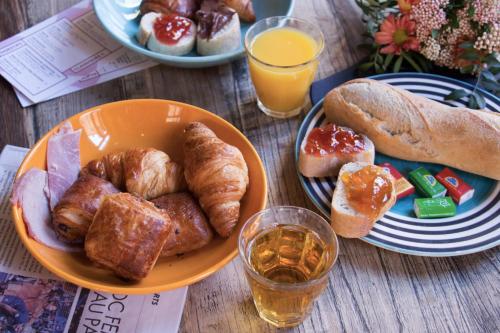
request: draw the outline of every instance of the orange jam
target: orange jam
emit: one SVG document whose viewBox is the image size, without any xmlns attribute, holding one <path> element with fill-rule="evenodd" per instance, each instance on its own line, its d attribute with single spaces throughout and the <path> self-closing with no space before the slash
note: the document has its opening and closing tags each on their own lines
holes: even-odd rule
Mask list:
<svg viewBox="0 0 500 333">
<path fill-rule="evenodd" d="M 375 218 L 379 213 L 384 204 L 390 199 L 392 190 L 392 183 L 388 175 L 383 174 L 380 167 L 370 165 L 352 173 L 343 173 L 341 179 L 345 186 L 347 199 L 350 205 L 357 211 L 371 218 Z"/>
<path fill-rule="evenodd" d="M 356 133 L 351 129 L 335 125 L 330 123 L 318 128 L 314 128 L 308 135 L 305 149 L 306 153 L 318 156 L 322 156 L 334 153 L 348 154 L 360 152 L 364 150 L 364 141 L 362 136 Z"/>
</svg>

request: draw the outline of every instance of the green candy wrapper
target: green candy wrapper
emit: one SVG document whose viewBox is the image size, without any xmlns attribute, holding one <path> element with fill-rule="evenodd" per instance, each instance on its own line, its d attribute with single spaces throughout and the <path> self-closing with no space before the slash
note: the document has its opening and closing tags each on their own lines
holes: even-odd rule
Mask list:
<svg viewBox="0 0 500 333">
<path fill-rule="evenodd" d="M 415 199 L 414 204 L 414 209 L 415 213 L 418 218 L 431 218 L 450 217 L 456 215 L 456 207 L 451 197 L 444 197 L 440 198 L 419 198 Z"/>
<path fill-rule="evenodd" d="M 433 198 L 444 197 L 447 191 L 445 187 L 440 183 L 436 179 L 432 174 L 423 167 L 419 167 L 409 173 L 409 179 L 415 186 L 418 191 L 422 195 L 426 197 Z"/>
</svg>

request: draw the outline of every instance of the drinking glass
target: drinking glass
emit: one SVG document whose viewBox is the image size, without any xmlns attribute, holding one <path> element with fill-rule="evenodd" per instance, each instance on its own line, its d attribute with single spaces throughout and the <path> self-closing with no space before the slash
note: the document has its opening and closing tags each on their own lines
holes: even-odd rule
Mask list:
<svg viewBox="0 0 500 333">
<path fill-rule="evenodd" d="M 299 324 L 310 315 L 315 300 L 322 292 L 328 284 L 328 274 L 337 260 L 338 244 L 336 236 L 328 222 L 317 214 L 304 208 L 288 206 L 282 206 L 267 209 L 253 215 L 244 225 L 239 236 L 239 254 L 244 263 L 245 273 L 250 286 L 254 302 L 260 317 L 266 321 L 278 327 L 291 327 Z"/>
<path fill-rule="evenodd" d="M 309 88 L 315 76 L 318 64 L 318 58 L 324 47 L 324 36 L 317 26 L 304 20 L 291 17 L 278 16 L 262 19 L 249 28 L 245 36 L 245 45 L 251 78 L 256 91 L 258 107 L 267 115 L 278 118 L 288 118 L 298 115 L 305 104 Z M 262 34 L 271 30 L 282 28 L 288 28 L 298 30 L 313 39 L 315 43 L 315 51 L 313 56 L 302 63 L 290 65 L 270 64 L 259 58 L 252 49 L 253 42 Z M 284 59 L 288 56 L 284 54 L 276 56 Z M 301 48 L 299 44 L 296 51 L 299 52 Z"/>
</svg>

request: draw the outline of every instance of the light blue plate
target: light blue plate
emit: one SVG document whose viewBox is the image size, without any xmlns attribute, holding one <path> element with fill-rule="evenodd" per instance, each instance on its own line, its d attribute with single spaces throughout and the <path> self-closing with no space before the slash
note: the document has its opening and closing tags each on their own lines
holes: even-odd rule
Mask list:
<svg viewBox="0 0 500 333">
<path fill-rule="evenodd" d="M 451 256 L 478 252 L 500 244 L 500 182 L 487 178 L 453 169 L 457 174 L 475 189 L 473 199 L 457 207 L 457 215 L 451 218 L 433 219 L 419 219 L 414 216 L 413 202 L 417 195 L 413 195 L 399 200 L 383 218 L 377 222 L 369 234 L 361 240 L 394 251 L 409 254 L 427 256 Z M 442 102 L 444 97 L 453 89 L 460 88 L 470 91 L 473 87 L 467 83 L 437 75 L 413 73 L 401 73 L 397 74 L 384 74 L 370 77 L 430 98 Z M 335 186 L 335 178 L 307 178 L 298 173 L 301 183 L 308 196 L 322 213 L 329 218 L 331 197 Z M 313 107 L 300 126 L 295 147 L 295 158 L 297 162 L 301 142 L 312 128 L 321 126 L 327 122 L 322 108 L 323 100 Z M 376 153 L 375 164 L 389 162 L 406 177 L 410 171 L 422 166 L 434 174 L 442 170 L 443 166 L 434 164 L 405 161 Z M 487 103 L 486 109 L 500 112 L 500 100 L 487 92 L 483 92 Z M 450 104 L 454 106 L 464 106 L 468 102 L 464 99 Z"/>
<path fill-rule="evenodd" d="M 243 39 L 247 30 L 252 24 L 241 22 L 241 31 L 242 43 L 240 48 L 235 51 L 218 55 L 206 56 L 200 56 L 194 51 L 187 55 L 183 56 L 171 56 L 151 51 L 138 43 L 135 37 L 138 28 L 139 18 L 139 6 L 142 0 L 94 0 L 93 2 L 95 11 L 97 16 L 104 28 L 113 38 L 126 47 L 152 59 L 161 63 L 177 67 L 192 68 L 201 68 L 213 66 L 232 61 L 244 55 Z M 253 6 L 257 20 L 273 16 L 288 16 L 291 14 L 295 0 L 253 0 Z"/>
</svg>

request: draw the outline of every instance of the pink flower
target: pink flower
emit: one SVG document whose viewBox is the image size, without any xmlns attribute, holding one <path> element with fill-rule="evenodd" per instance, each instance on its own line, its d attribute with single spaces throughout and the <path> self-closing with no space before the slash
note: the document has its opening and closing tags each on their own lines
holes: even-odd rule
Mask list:
<svg viewBox="0 0 500 333">
<path fill-rule="evenodd" d="M 380 31 L 375 34 L 375 43 L 385 46 L 379 51 L 384 54 L 394 54 L 399 55 L 402 50 L 407 51 L 411 50 L 415 51 L 419 51 L 419 43 L 415 35 L 415 22 L 409 19 L 409 15 L 404 15 L 398 18 L 397 18 L 391 14 L 387 18 L 380 26 Z"/>
</svg>

